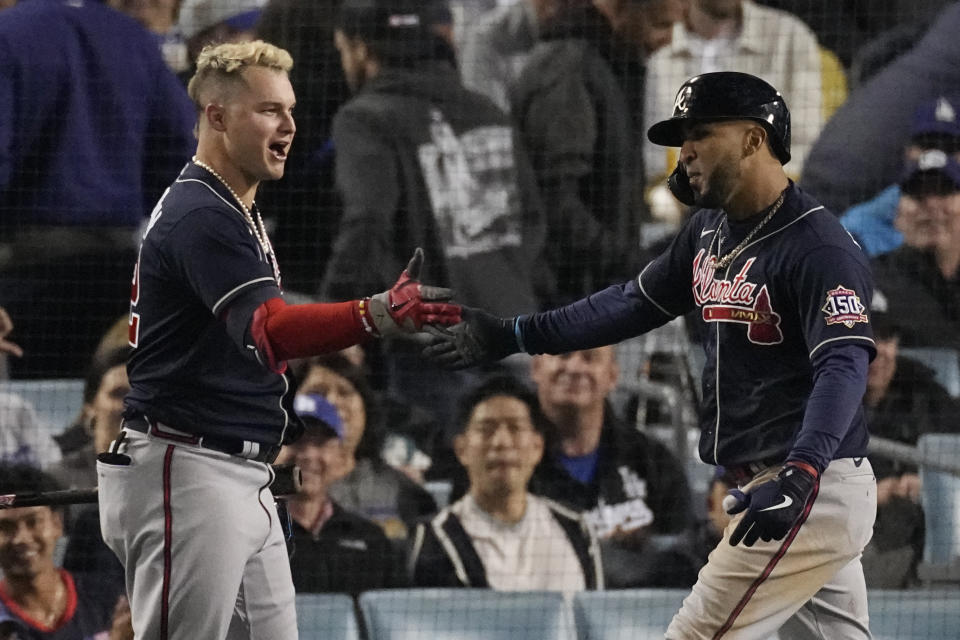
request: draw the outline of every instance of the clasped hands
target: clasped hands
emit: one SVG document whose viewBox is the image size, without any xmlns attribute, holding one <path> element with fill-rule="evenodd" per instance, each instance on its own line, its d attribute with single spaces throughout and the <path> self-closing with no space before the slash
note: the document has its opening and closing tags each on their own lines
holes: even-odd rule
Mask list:
<svg viewBox="0 0 960 640">
<path fill-rule="evenodd" d="M 453 291 L 447 288 L 424 285 L 418 282 L 424 258 L 422 249 L 417 248 L 403 273 L 390 289 L 363 301 L 367 305 L 363 312 L 372 324 L 372 330 L 381 337 L 417 334 L 424 345 L 423 357 L 439 366 L 449 369 L 459 369 L 497 360 L 520 350 L 514 335 L 513 319 L 496 317 L 481 310 L 452 303 Z"/>
</svg>

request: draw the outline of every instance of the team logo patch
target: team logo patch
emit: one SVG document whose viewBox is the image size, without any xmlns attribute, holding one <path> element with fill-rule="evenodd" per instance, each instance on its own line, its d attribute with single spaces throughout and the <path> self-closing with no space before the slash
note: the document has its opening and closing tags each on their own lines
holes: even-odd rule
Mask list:
<svg viewBox="0 0 960 640">
<path fill-rule="evenodd" d="M 826 325 L 842 324 L 851 329 L 855 323 L 868 323 L 868 318 L 865 312 L 865 308 L 855 291 L 838 284 L 837 288 L 827 291 L 825 302 L 821 309 L 825 315 Z"/>
</svg>

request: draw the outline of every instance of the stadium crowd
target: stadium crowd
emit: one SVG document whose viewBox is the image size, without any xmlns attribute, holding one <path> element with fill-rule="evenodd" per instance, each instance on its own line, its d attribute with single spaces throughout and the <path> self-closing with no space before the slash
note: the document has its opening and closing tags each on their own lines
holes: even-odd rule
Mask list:
<svg viewBox="0 0 960 640">
<path fill-rule="evenodd" d="M 159 196 L 194 153 L 196 113 L 184 87 L 203 45 L 261 38 L 292 53 L 297 131 L 283 179 L 265 184 L 257 195 L 291 300 L 338 301 L 389 287 L 416 246 L 428 254 L 423 282 L 455 289 L 458 301 L 507 316 L 540 310 L 633 277 L 669 241 L 691 213 L 665 187 L 678 153 L 646 142 L 647 126 L 670 115 L 677 86 L 698 73 L 731 69 L 759 75 L 781 90 L 793 116 L 793 160 L 784 168 L 793 180 L 832 209 L 870 257 L 876 280 L 873 308 L 877 349 L 864 402 L 872 435 L 913 447 L 925 433 L 960 433 L 957 371 L 960 346 L 960 28 L 960 3 L 947 1 L 617 0 L 0 0 L 0 370 L 9 380 L 83 379 L 82 404 L 72 424 L 44 424 L 31 403 L 0 386 L 0 494 L 96 486 L 95 460 L 119 434 L 126 381 L 126 310 L 139 237 Z M 478 372 L 443 372 L 418 359 L 419 344 L 399 338 L 290 363 L 298 384 L 295 408 L 306 424 L 305 436 L 280 454 L 303 469 L 303 491 L 287 500 L 290 559 L 297 591 L 360 593 L 368 589 L 425 586 L 558 590 L 691 586 L 728 519 L 719 504 L 734 481 L 722 469 L 700 474 L 684 443 L 690 426 L 648 389 L 670 387 L 691 407 L 695 400 L 675 353 L 695 348 L 692 328 L 668 336 L 687 345 L 650 352 L 645 342 L 552 356 L 515 356 Z M 121 569 L 102 542 L 95 508 L 0 510 L 0 636 L 21 624 L 43 639 L 65 628 L 114 640 L 132 637 Z M 918 466 L 880 453 L 872 459 L 880 488 L 874 537 L 863 558 L 868 587 L 908 587 L 920 584 L 926 522 Z"/>
</svg>

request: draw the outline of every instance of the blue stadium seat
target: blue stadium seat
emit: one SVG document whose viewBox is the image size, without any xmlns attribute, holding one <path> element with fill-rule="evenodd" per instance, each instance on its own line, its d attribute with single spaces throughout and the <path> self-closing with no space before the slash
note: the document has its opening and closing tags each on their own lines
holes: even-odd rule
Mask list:
<svg viewBox="0 0 960 640">
<path fill-rule="evenodd" d="M 924 508 L 926 528 L 924 550 L 924 563 L 943 566 L 948 565 L 960 558 L 960 478 L 949 473 L 936 471 L 921 465 L 920 472 L 922 484 L 921 502 Z M 924 434 L 918 440 L 917 446 L 923 456 L 946 461 L 955 461 L 960 458 L 960 434 Z"/>
<path fill-rule="evenodd" d="M 296 605 L 300 640 L 361 640 L 352 598 L 344 594 L 332 594 L 298 593 L 296 597 Z"/>
<path fill-rule="evenodd" d="M 53 434 L 61 433 L 78 414 L 82 405 L 83 379 L 49 379 L 47 380 L 10 380 L 0 381 L 0 392 L 16 394 L 29 402 L 34 408 L 43 426 Z"/>
<path fill-rule="evenodd" d="M 519 640 L 575 640 L 576 636 L 573 626 L 571 612 L 562 594 L 557 592 L 502 592 L 490 590 L 460 589 L 412 589 L 372 591 L 361 594 L 360 603 L 370 640 Z"/>
<path fill-rule="evenodd" d="M 960 589 L 918 590 L 873 590 L 868 593 L 871 632 L 874 640 L 937 640 L 960 637 Z"/>
<path fill-rule="evenodd" d="M 672 617 L 679 608 L 688 591 L 672 589 L 637 589 L 618 591 L 577 593 L 574 600 L 574 612 L 580 640 L 661 640 Z M 875 640 L 937 640 L 960 636 L 960 589 L 940 589 L 936 590 L 873 590 L 868 593 L 871 631 Z"/>
<path fill-rule="evenodd" d="M 681 589 L 631 589 L 631 590 L 584 592 L 577 593 L 574 598 L 574 613 L 580 640 L 662 640 L 667 627 L 689 591 Z"/>
</svg>

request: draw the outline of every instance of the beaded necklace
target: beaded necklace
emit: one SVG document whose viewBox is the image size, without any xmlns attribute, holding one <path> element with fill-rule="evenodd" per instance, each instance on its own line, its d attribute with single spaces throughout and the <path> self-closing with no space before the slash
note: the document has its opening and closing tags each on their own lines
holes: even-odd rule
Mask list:
<svg viewBox="0 0 960 640">
<path fill-rule="evenodd" d="M 753 238 L 759 231 L 775 214 L 781 207 L 785 198 L 786 191 L 783 191 L 768 213 L 747 235 L 738 245 L 724 256 L 720 258 L 716 256 L 711 257 L 711 264 L 714 270 L 719 270 L 728 267 L 742 252 Z M 720 234 L 717 244 L 718 254 L 724 238 Z"/>
<path fill-rule="evenodd" d="M 250 229 L 256 238 L 264 254 L 270 261 L 276 278 L 279 284 L 280 278 L 279 267 L 263 221 L 255 202 L 252 204 L 256 215 L 256 224 L 251 212 L 226 180 L 214 169 L 194 156 L 191 161 L 211 174 L 226 188 L 236 201 L 243 213 Z"/>
</svg>

